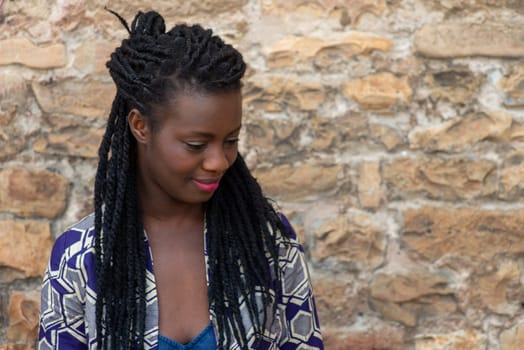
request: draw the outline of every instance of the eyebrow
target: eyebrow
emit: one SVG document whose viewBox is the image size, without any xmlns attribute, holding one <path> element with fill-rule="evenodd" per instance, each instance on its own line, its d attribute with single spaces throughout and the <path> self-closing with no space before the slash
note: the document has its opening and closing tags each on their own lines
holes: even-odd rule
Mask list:
<svg viewBox="0 0 524 350">
<path fill-rule="evenodd" d="M 200 136 L 204 137 L 208 137 L 210 138 L 215 136 L 215 134 L 207 132 L 197 131 L 192 131 L 191 134 Z M 227 134 L 228 135 L 230 135 L 237 132 L 241 130 L 242 125 L 241 125 L 235 129 Z"/>
</svg>

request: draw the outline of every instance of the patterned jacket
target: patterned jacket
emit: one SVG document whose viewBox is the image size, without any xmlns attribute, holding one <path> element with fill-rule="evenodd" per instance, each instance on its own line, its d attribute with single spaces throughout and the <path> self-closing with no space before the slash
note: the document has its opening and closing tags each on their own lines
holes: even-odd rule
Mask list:
<svg viewBox="0 0 524 350">
<path fill-rule="evenodd" d="M 49 264 L 44 277 L 41 296 L 41 307 L 38 348 L 67 350 L 72 349 L 88 349 L 92 350 L 97 349 L 95 317 L 96 291 L 95 282 L 94 227 L 94 215 L 91 214 L 72 226 L 57 239 L 52 250 Z M 253 327 L 249 322 L 247 309 L 241 309 L 250 349 L 264 350 L 323 349 L 321 334 L 306 263 L 301 245 L 297 241 L 293 232 L 289 240 L 279 239 L 279 262 L 283 276 L 282 294 L 279 298 L 277 311 L 273 318 L 272 327 L 265 333 L 263 341 L 255 342 Z M 145 349 L 157 350 L 158 326 L 158 310 L 157 293 L 151 251 L 146 239 L 148 253 L 146 279 L 146 320 Z M 213 306 L 210 306 L 210 316 L 216 336 L 218 331 Z M 207 251 L 204 246 L 208 278 L 209 282 L 209 270 Z M 240 349 L 239 344 L 232 344 L 228 350 Z M 284 217 L 284 223 L 290 225 Z"/>
</svg>

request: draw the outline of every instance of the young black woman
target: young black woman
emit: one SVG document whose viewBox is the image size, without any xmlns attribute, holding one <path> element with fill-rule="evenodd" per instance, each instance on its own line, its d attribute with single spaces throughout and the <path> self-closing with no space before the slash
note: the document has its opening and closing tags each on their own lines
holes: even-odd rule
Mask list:
<svg viewBox="0 0 524 350">
<path fill-rule="evenodd" d="M 162 16 L 153 12 L 138 13 L 130 26 L 116 14 L 130 34 L 115 51 L 106 65 L 118 89 L 100 148 L 95 185 L 95 211 L 62 234 L 55 243 L 43 282 L 39 340 L 39 349 L 323 349 L 312 290 L 302 249 L 289 223 L 267 200 L 238 152 L 238 139 L 242 124 L 242 99 L 241 82 L 246 66 L 239 52 L 199 25 L 177 25 L 167 32 Z"/>
</svg>

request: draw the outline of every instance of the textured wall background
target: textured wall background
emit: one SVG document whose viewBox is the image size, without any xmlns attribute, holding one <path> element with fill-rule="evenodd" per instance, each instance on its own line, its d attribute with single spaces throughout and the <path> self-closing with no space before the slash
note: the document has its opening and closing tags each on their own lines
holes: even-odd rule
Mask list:
<svg viewBox="0 0 524 350">
<path fill-rule="evenodd" d="M 177 21 L 201 22 L 240 48 L 250 66 L 245 82 L 245 125 L 242 148 L 253 170 L 270 196 L 277 200 L 298 229 L 307 250 L 327 349 L 506 350 L 524 347 L 524 201 L 524 2 L 520 0 L 183 0 L 157 0 L 153 7 L 166 16 L 169 27 Z M 38 320 L 39 286 L 52 242 L 63 229 L 91 211 L 93 181 L 97 149 L 114 90 L 104 64 L 113 48 L 127 35 L 117 20 L 102 9 L 106 4 L 130 20 L 145 2 L 118 0 L 4 0 L 0 8 L 0 340 L 0 349 L 33 349 Z"/>
</svg>

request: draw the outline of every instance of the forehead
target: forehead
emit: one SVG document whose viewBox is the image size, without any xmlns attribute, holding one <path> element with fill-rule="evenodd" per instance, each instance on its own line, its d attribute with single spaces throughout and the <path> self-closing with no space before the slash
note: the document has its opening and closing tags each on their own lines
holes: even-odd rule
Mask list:
<svg viewBox="0 0 524 350">
<path fill-rule="evenodd" d="M 166 126 L 175 126 L 180 129 L 206 129 L 220 129 L 233 127 L 237 127 L 241 124 L 242 112 L 242 95 L 240 89 L 231 91 L 214 93 L 206 93 L 191 91 L 181 91 L 173 98 L 169 99 L 167 103 L 159 107 L 158 112 L 162 123 Z"/>
</svg>

